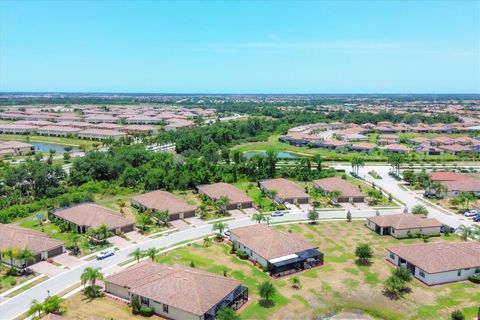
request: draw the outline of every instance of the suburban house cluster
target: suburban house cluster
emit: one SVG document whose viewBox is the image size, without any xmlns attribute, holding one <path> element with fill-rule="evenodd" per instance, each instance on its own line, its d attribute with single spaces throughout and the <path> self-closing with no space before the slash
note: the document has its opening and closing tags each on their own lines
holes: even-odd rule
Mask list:
<svg viewBox="0 0 480 320">
<path fill-rule="evenodd" d="M 83 139 L 103 140 L 108 138 L 113 139 L 119 139 L 127 135 L 138 134 L 156 134 L 161 124 L 165 130 L 175 130 L 183 128 L 191 128 L 195 126 L 194 119 L 200 117 L 210 118 L 215 116 L 215 110 L 195 108 L 190 109 L 182 108 L 164 108 L 142 107 L 129 108 L 123 107 L 116 107 L 109 110 L 105 110 L 97 108 L 87 108 L 81 109 L 80 114 L 33 111 L 21 111 L 17 109 L 8 110 L 0 113 L 0 119 L 5 120 L 0 123 L 0 133 L 11 134 L 33 134 L 63 137 L 77 137 Z"/>
<path fill-rule="evenodd" d="M 34 152 L 34 146 L 30 144 L 18 141 L 7 141 L 5 142 L 0 142 L 0 157 L 9 156 L 16 156 L 27 155 L 33 152 Z"/>
<path fill-rule="evenodd" d="M 444 153 L 456 154 L 475 153 L 480 152 L 480 140 L 466 135 L 454 138 L 443 136 L 432 138 L 412 138 L 407 141 L 413 148 L 401 143 L 398 133 L 406 133 L 410 132 L 423 134 L 428 133 L 444 134 L 457 133 L 467 133 L 473 130 L 468 123 L 436 124 L 431 125 L 421 124 L 412 125 L 403 123 L 395 124 L 387 121 L 383 121 L 376 124 L 368 123 L 360 125 L 337 122 L 309 124 L 289 129 L 287 135 L 279 137 L 279 140 L 296 146 L 303 146 L 307 145 L 332 150 L 346 150 L 366 153 L 370 153 L 377 149 L 382 150 L 386 153 L 406 153 L 412 150 L 418 153 L 436 155 Z M 379 133 L 375 143 L 369 142 L 370 133 Z"/>
<path fill-rule="evenodd" d="M 440 189 L 435 191 L 439 197 L 453 197 L 457 196 L 463 192 L 468 192 L 472 193 L 477 196 L 480 196 L 480 174 L 467 174 L 452 172 L 431 172 L 429 174 L 431 181 L 439 183 L 443 187 Z"/>
</svg>

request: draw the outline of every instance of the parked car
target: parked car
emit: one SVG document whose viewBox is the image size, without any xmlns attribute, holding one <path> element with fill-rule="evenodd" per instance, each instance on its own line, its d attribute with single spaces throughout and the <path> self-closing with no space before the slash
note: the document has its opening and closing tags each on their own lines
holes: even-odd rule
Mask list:
<svg viewBox="0 0 480 320">
<path fill-rule="evenodd" d="M 284 205 L 288 210 L 292 209 L 293 206 L 288 202 L 285 202 Z"/>
<path fill-rule="evenodd" d="M 284 214 L 284 213 L 279 211 L 275 211 L 270 214 L 272 217 L 276 217 L 283 216 Z"/>
<path fill-rule="evenodd" d="M 423 196 L 430 199 L 437 198 L 436 194 L 432 192 L 426 191 L 425 191 L 423 195 L 425 195 Z"/>
<path fill-rule="evenodd" d="M 448 231 L 449 233 L 453 233 L 455 232 L 455 228 L 451 227 L 447 225 L 442 225 L 441 228 L 441 233 L 444 233 Z"/>
<path fill-rule="evenodd" d="M 108 248 L 110 249 L 103 250 L 99 252 L 96 256 L 97 259 L 100 260 L 104 259 L 110 256 L 113 256 L 115 252 L 116 251 L 112 248 Z"/>
<path fill-rule="evenodd" d="M 471 210 L 464 213 L 465 218 L 466 217 L 474 217 L 478 215 L 479 214 L 480 214 L 480 212 L 477 211 L 479 210 Z"/>
<path fill-rule="evenodd" d="M 480 214 L 477 214 L 473 219 L 474 222 L 480 222 Z"/>
<path fill-rule="evenodd" d="M 230 237 L 230 230 L 226 229 L 228 230 L 226 230 L 223 232 L 226 237 Z"/>
</svg>

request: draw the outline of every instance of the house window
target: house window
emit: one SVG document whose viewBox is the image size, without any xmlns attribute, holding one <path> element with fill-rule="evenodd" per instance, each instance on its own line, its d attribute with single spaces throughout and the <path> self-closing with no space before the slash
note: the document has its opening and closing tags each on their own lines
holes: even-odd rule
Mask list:
<svg viewBox="0 0 480 320">
<path fill-rule="evenodd" d="M 146 297 L 141 297 L 140 299 L 142 304 L 147 305 L 145 306 L 149 306 L 149 299 L 145 298 Z"/>
<path fill-rule="evenodd" d="M 480 267 L 479 267 L 475 269 L 475 273 L 480 273 Z"/>
<path fill-rule="evenodd" d="M 170 307 L 166 304 L 163 304 L 163 311 L 164 313 L 168 313 L 168 307 Z"/>
<path fill-rule="evenodd" d="M 419 269 L 419 275 L 424 278 L 425 276 L 425 274 L 423 270 Z"/>
<path fill-rule="evenodd" d="M 395 260 L 395 256 L 391 251 L 390 253 L 390 258 L 393 260 Z"/>
<path fill-rule="evenodd" d="M 395 229 L 393 228 L 391 228 L 391 233 L 394 234 L 395 234 Z"/>
<path fill-rule="evenodd" d="M 461 270 L 458 270 L 457 272 L 457 276 L 461 276 Z"/>
</svg>

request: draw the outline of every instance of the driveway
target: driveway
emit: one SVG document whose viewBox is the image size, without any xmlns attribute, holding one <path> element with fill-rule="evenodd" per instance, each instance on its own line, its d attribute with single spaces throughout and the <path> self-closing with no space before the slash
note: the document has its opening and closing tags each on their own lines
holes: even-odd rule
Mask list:
<svg viewBox="0 0 480 320">
<path fill-rule="evenodd" d="M 300 206 L 301 210 L 308 213 L 312 208 L 312 205 L 310 204 L 300 204 Z"/>
<path fill-rule="evenodd" d="M 132 231 L 124 234 L 129 239 L 137 243 L 141 243 L 149 240 L 151 239 L 147 236 L 141 234 L 137 231 Z"/>
<path fill-rule="evenodd" d="M 64 269 L 53 264 L 45 261 L 41 261 L 29 267 L 37 273 L 43 274 L 50 278 L 57 275 L 67 271 L 67 269 Z"/>
<path fill-rule="evenodd" d="M 242 218 L 246 216 L 242 211 L 238 209 L 233 209 L 235 210 L 229 210 L 228 212 L 232 217 L 237 218 Z"/>
<path fill-rule="evenodd" d="M 54 262 L 55 262 L 67 267 L 72 268 L 82 264 L 86 262 L 74 256 L 67 254 L 69 253 L 64 253 L 62 254 L 57 256 L 53 258 Z"/>
<path fill-rule="evenodd" d="M 251 216 L 256 213 L 258 213 L 258 210 L 254 208 L 245 208 L 243 209 L 242 209 L 245 213 L 247 216 Z"/>
<path fill-rule="evenodd" d="M 108 238 L 108 242 L 117 247 L 120 249 L 128 247 L 132 245 L 132 243 L 125 239 L 119 236 L 115 236 Z"/>
<path fill-rule="evenodd" d="M 196 227 L 200 226 L 205 225 L 205 223 L 200 217 L 196 216 L 195 217 L 187 218 L 184 220 L 186 221 L 192 225 Z"/>
<path fill-rule="evenodd" d="M 172 225 L 180 231 L 185 230 L 191 228 L 191 226 L 184 221 L 182 220 L 175 220 L 170 222 Z"/>
</svg>

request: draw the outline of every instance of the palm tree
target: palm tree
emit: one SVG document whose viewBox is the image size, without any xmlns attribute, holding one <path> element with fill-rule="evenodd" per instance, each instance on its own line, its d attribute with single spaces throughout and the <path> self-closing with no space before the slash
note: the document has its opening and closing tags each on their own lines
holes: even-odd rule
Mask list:
<svg viewBox="0 0 480 320">
<path fill-rule="evenodd" d="M 358 155 L 354 155 L 351 159 L 351 163 L 352 169 L 356 176 L 357 174 L 358 176 L 359 168 L 364 166 L 365 161 L 364 161 L 363 157 L 362 157 Z"/>
<path fill-rule="evenodd" d="M 470 227 L 464 225 L 460 225 L 457 230 L 458 234 L 462 239 L 462 240 L 467 241 L 468 239 L 469 238 L 473 236 L 474 232 L 474 230 Z"/>
<path fill-rule="evenodd" d="M 262 213 L 257 213 L 259 212 L 252 214 L 252 221 L 255 221 L 259 223 L 259 224 L 267 219 L 265 217 Z"/>
<path fill-rule="evenodd" d="M 275 295 L 276 291 L 276 290 L 272 283 L 268 281 L 264 281 L 266 282 L 261 283 L 259 287 L 259 294 L 262 299 L 265 303 L 270 303 L 272 297 Z"/>
<path fill-rule="evenodd" d="M 144 253 L 140 250 L 142 249 L 138 248 L 136 249 L 129 254 L 129 256 L 130 256 L 134 257 L 137 261 L 138 264 L 140 260 L 144 255 Z"/>
<path fill-rule="evenodd" d="M 142 254 L 145 256 L 149 256 L 153 263 L 154 259 L 155 261 L 155 257 L 159 252 L 160 250 L 158 248 L 152 247 L 148 249 Z"/>
<path fill-rule="evenodd" d="M 153 217 L 157 220 L 157 224 L 160 225 L 160 223 L 163 223 L 164 226 L 166 226 L 170 219 L 169 212 L 166 208 L 166 210 L 162 210 L 158 211 L 157 210 L 153 211 Z"/>
<path fill-rule="evenodd" d="M 103 224 L 99 226 L 96 231 L 98 236 L 100 240 L 104 240 L 108 238 L 109 231 L 107 226 L 104 224 Z"/>
<path fill-rule="evenodd" d="M 207 236 L 207 238 L 206 236 L 203 240 L 203 246 L 206 247 L 210 247 L 212 243 L 212 239 L 211 238 Z"/>
<path fill-rule="evenodd" d="M 104 275 L 103 274 L 100 270 L 100 268 L 96 268 L 88 267 L 86 268 L 85 268 L 81 276 L 81 282 L 84 286 L 84 288 L 87 283 L 89 283 L 93 294 L 93 298 L 97 296 L 97 292 L 96 281 L 99 280 L 103 279 Z"/>
<path fill-rule="evenodd" d="M 61 313 L 61 309 L 64 309 L 63 303 L 63 299 L 56 295 L 54 295 L 46 298 L 43 304 L 43 308 L 46 314 L 51 313 L 52 313 L 56 314 Z"/>
<path fill-rule="evenodd" d="M 334 191 L 330 191 L 327 196 L 328 196 L 329 199 L 333 202 L 337 201 L 335 200 L 342 196 L 342 192 L 339 190 L 332 190 Z"/>
<path fill-rule="evenodd" d="M 295 276 L 290 279 L 292 286 L 292 288 L 296 289 L 300 289 L 301 288 L 301 284 L 300 279 L 296 276 Z"/>
<path fill-rule="evenodd" d="M 142 235 L 145 231 L 146 225 L 150 223 L 150 217 L 145 213 L 141 213 L 143 214 L 139 214 L 136 219 L 137 225 L 140 227 Z"/>
<path fill-rule="evenodd" d="M 218 230 L 218 236 L 217 234 L 218 239 L 222 239 L 223 241 L 223 231 L 225 230 L 226 226 L 227 225 L 221 222 L 215 222 L 212 229 L 214 230 Z"/>
<path fill-rule="evenodd" d="M 319 207 L 319 203 L 318 201 L 321 196 L 321 192 L 316 188 L 313 188 L 310 192 L 310 194 L 313 200 L 313 207 L 315 208 Z"/>
<path fill-rule="evenodd" d="M 4 250 L 2 256 L 6 258 L 7 257 L 8 257 L 10 261 L 10 264 L 13 268 L 14 266 L 14 259 L 18 256 L 18 252 L 17 250 L 12 248 L 7 248 L 9 249 Z"/>
<path fill-rule="evenodd" d="M 30 307 L 27 313 L 28 315 L 37 319 L 40 319 L 42 316 L 43 306 L 44 305 L 37 300 L 35 298 L 31 303 Z"/>
<path fill-rule="evenodd" d="M 418 204 L 419 205 L 415 205 L 412 209 L 412 214 L 415 214 L 428 215 L 428 210 L 425 206 Z"/>
<path fill-rule="evenodd" d="M 227 205 L 230 203 L 230 199 L 226 196 L 221 196 L 220 198 L 215 201 L 215 207 L 216 207 L 218 211 L 222 212 L 226 210 Z"/>
<path fill-rule="evenodd" d="M 78 235 L 78 232 L 74 231 L 76 232 L 71 232 L 68 236 L 70 242 L 71 242 L 73 253 L 73 255 L 78 255 L 79 251 L 79 248 L 78 243 L 81 237 L 79 233 Z"/>
<path fill-rule="evenodd" d="M 35 256 L 32 251 L 26 248 L 19 252 L 18 257 L 19 259 L 24 261 L 24 265 L 26 269 L 27 268 L 29 263 L 35 261 Z"/>
<path fill-rule="evenodd" d="M 203 203 L 198 207 L 198 209 L 197 210 L 201 218 L 204 219 L 207 217 L 208 212 L 207 205 Z"/>
</svg>

